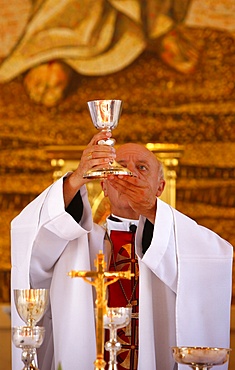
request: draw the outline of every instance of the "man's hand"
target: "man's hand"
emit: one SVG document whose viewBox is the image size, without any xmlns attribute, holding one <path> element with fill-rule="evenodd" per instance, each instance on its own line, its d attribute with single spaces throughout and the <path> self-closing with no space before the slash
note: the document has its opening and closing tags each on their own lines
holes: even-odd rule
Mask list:
<svg viewBox="0 0 235 370">
<path fill-rule="evenodd" d="M 111 186 L 115 188 L 121 195 L 123 200 L 125 198 L 129 205 L 133 210 L 136 214 L 141 215 L 147 218 L 150 222 L 154 224 L 157 204 L 157 200 L 156 195 L 153 191 L 151 185 L 145 180 L 147 179 L 142 179 L 138 177 L 123 176 L 121 175 L 117 176 L 108 176 L 108 180 Z"/>
<path fill-rule="evenodd" d="M 94 136 L 89 143 L 86 148 L 83 152 L 81 159 L 77 168 L 72 174 L 65 179 L 64 184 L 64 197 L 65 207 L 67 207 L 79 189 L 86 183 L 91 180 L 83 178 L 84 173 L 89 170 L 93 168 L 100 167 L 106 167 L 108 163 L 116 157 L 115 150 L 114 148 L 108 145 L 101 145 L 97 142 L 111 137 L 111 132 L 100 132 Z"/>
</svg>

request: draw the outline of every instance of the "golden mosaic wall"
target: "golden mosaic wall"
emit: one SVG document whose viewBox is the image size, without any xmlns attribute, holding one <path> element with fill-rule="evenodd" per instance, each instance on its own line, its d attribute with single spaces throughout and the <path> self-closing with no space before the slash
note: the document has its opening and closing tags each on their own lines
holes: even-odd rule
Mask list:
<svg viewBox="0 0 235 370">
<path fill-rule="evenodd" d="M 114 134 L 119 144 L 129 141 L 144 143 L 175 143 L 185 146 L 177 171 L 177 181 L 176 208 L 202 224 L 210 228 L 235 245 L 235 101 L 235 47 L 233 35 L 228 31 L 209 28 L 187 28 L 187 39 L 199 50 L 194 68 L 186 73 L 178 70 L 164 61 L 154 49 L 157 45 L 153 44 L 131 63 L 121 70 L 104 76 L 87 76 L 76 73 L 72 74 L 70 86 L 66 96 L 60 103 L 50 107 L 32 102 L 24 86 L 24 73 L 0 85 L 0 141 L 1 145 L 0 162 L 0 279 L 3 287 L 0 291 L 0 302 L 9 300 L 10 254 L 9 227 L 11 219 L 52 181 L 52 170 L 46 149 L 49 145 L 85 145 L 95 132 L 88 113 L 86 101 L 99 98 L 122 99 L 124 103 L 120 123 Z"/>
</svg>

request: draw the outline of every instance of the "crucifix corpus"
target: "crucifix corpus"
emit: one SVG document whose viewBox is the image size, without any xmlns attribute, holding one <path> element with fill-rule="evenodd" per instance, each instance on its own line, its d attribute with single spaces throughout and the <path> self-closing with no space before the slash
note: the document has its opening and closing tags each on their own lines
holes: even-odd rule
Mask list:
<svg viewBox="0 0 235 370">
<path fill-rule="evenodd" d="M 106 291 L 107 286 L 115 282 L 119 279 L 130 279 L 134 275 L 129 271 L 109 272 L 105 271 L 106 264 L 104 260 L 104 255 L 101 251 L 97 254 L 97 258 L 94 262 L 95 268 L 96 266 L 96 271 L 82 271 L 72 270 L 67 274 L 72 278 L 77 277 L 81 277 L 88 283 L 94 286 L 96 290 L 96 302 L 95 300 L 96 308 L 96 359 L 94 363 L 95 367 L 93 368 L 96 370 L 104 370 L 106 363 L 104 360 L 104 317 L 107 308 Z"/>
</svg>

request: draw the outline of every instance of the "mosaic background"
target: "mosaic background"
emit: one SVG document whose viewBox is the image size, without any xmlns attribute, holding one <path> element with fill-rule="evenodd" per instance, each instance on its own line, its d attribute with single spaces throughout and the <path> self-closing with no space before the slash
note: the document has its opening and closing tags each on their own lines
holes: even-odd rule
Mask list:
<svg viewBox="0 0 235 370">
<path fill-rule="evenodd" d="M 184 27 L 187 31 L 187 38 L 193 46 L 197 45 L 198 57 L 194 69 L 188 73 L 182 73 L 165 62 L 156 52 L 158 44 L 152 44 L 147 48 L 131 63 L 117 72 L 101 76 L 86 76 L 73 72 L 67 94 L 61 102 L 51 107 L 36 103 L 30 99 L 24 85 L 25 74 L 21 74 L 0 85 L 0 208 L 1 212 L 0 223 L 0 301 L 9 301 L 10 253 L 9 226 L 11 221 L 23 208 L 27 204 L 52 182 L 52 169 L 47 154 L 46 147 L 52 145 L 86 145 L 95 132 L 90 119 L 86 102 L 93 99 L 122 99 L 124 104 L 119 126 L 113 133 L 119 144 L 130 141 L 145 143 L 176 143 L 184 146 L 184 152 L 177 169 L 177 181 L 176 208 L 201 224 L 213 230 L 235 246 L 235 85 L 234 81 L 235 71 L 235 46 L 233 33 L 226 29 L 220 29 L 209 26 L 203 27 Z"/>
</svg>

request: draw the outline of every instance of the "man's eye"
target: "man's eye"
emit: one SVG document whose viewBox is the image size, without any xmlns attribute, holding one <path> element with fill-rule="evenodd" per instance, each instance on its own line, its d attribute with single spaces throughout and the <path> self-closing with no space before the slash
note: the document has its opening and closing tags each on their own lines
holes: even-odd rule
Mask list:
<svg viewBox="0 0 235 370">
<path fill-rule="evenodd" d="M 140 171 L 146 171 L 147 169 L 148 168 L 144 165 L 139 165 L 138 168 Z"/>
</svg>

